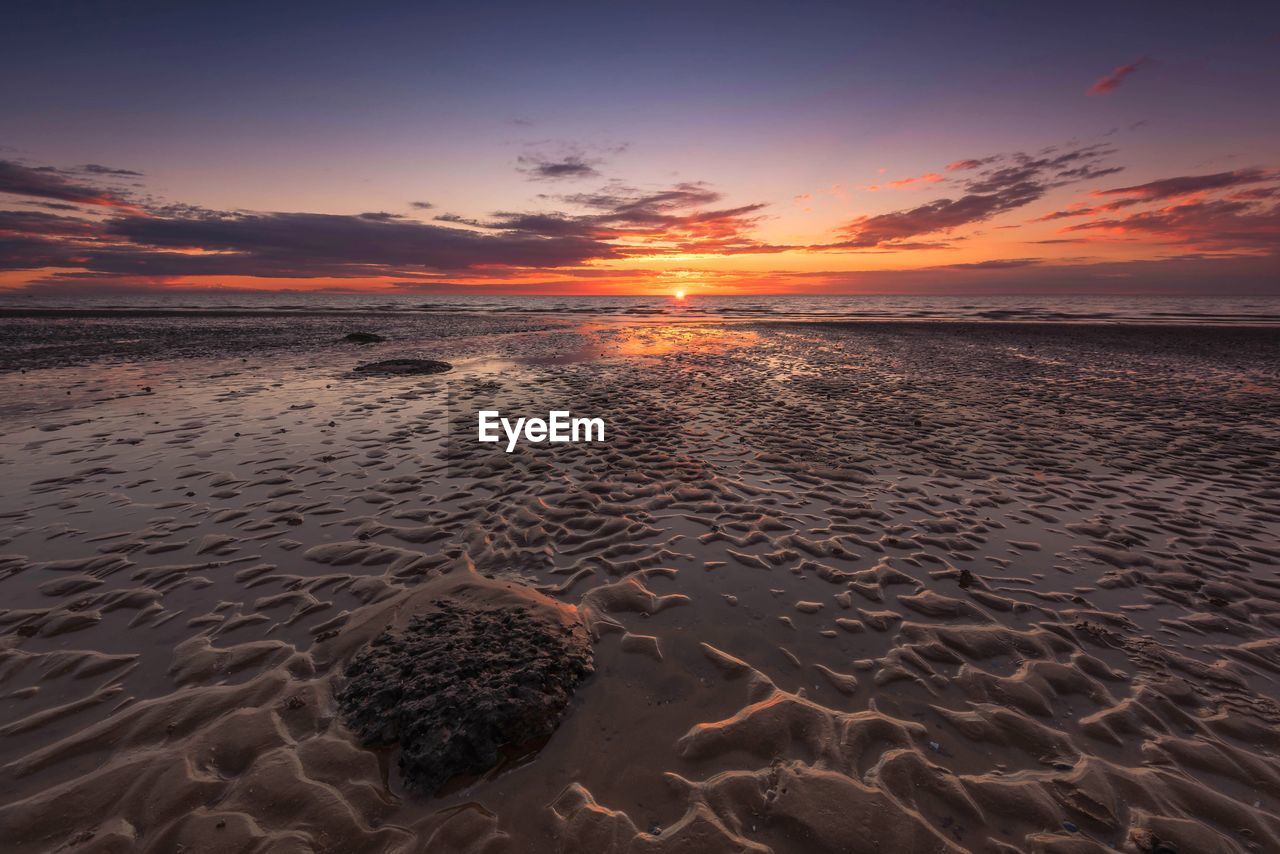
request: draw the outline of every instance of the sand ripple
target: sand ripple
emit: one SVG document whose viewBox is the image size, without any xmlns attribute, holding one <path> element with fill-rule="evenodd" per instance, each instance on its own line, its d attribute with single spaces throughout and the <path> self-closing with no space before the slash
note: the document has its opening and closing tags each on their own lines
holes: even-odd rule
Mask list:
<svg viewBox="0 0 1280 854">
<path fill-rule="evenodd" d="M 1280 851 L 1280 420 L 1280 341 L 1271 331 L 930 324 L 609 324 L 535 330 L 509 318 L 442 333 L 420 318 L 397 320 L 386 341 L 351 349 L 328 320 L 262 352 L 0 374 L 11 417 L 2 441 L 0 648 L 0 836 L 11 851 L 841 852 L 845 851 Z M 405 792 L 391 750 L 365 750 L 341 723 L 335 698 L 357 649 L 443 598 L 487 608 L 549 596 L 582 623 L 594 645 L 595 667 L 549 741 L 505 754 L 495 770 L 450 782 L 434 799 Z M 522 447 L 510 455 L 467 441 L 470 412 L 493 403 L 511 411 L 604 413 L 612 433 L 604 445 Z M 447 357 L 452 373 L 421 377 L 353 376 L 358 360 Z"/>
</svg>

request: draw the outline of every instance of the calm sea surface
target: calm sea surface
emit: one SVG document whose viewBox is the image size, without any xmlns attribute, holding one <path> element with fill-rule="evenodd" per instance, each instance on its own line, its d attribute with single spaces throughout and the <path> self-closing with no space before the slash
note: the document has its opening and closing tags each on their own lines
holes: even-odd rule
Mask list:
<svg viewBox="0 0 1280 854">
<path fill-rule="evenodd" d="M 86 297 L 0 296 L 0 314 L 47 311 L 136 312 L 166 311 L 265 312 L 317 312 L 382 311 L 401 313 L 509 313 L 572 316 L 671 319 L 741 318 L 856 320 L 922 319 L 968 321 L 1018 321 L 1280 325 L 1280 297 L 1203 297 L 999 296 L 977 297 L 933 296 L 711 296 L 691 295 L 681 301 L 671 297 L 551 296 L 455 296 L 265 293 L 222 293 Z"/>
</svg>

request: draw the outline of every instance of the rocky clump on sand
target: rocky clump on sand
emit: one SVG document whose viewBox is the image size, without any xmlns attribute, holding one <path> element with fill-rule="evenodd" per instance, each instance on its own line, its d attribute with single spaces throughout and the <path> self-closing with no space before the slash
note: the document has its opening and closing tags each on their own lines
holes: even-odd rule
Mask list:
<svg viewBox="0 0 1280 854">
<path fill-rule="evenodd" d="M 360 365 L 355 368 L 356 372 L 401 375 L 415 375 L 434 374 L 446 372 L 452 369 L 452 364 L 443 361 L 424 359 L 393 359 Z"/>
<path fill-rule="evenodd" d="M 549 736 L 555 729 L 576 685 L 592 672 L 591 647 L 582 625 L 542 617 L 521 606 L 482 607 L 437 601 L 439 610 L 412 618 L 404 628 L 385 631 L 358 653 L 345 672 L 349 680 L 338 696 L 345 721 L 366 747 L 401 745 L 399 765 L 406 786 L 429 795 L 457 774 L 480 774 L 497 763 L 501 747 L 523 745 Z"/>
<path fill-rule="evenodd" d="M 382 343 L 386 340 L 383 336 L 376 333 L 361 331 L 355 331 L 345 335 L 344 340 L 351 343 L 362 344 Z"/>
</svg>

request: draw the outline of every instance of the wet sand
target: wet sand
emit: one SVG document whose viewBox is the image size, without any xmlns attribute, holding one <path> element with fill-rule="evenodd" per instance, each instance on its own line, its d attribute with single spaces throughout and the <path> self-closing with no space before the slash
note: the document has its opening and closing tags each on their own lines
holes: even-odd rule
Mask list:
<svg viewBox="0 0 1280 854">
<path fill-rule="evenodd" d="M 43 345 L 8 349 L 0 384 L 0 837 L 5 851 L 858 852 L 1256 852 L 1280 850 L 1280 338 L 1276 329 L 973 323 L 579 323 L 469 317 L 300 319 L 292 331 L 269 319 L 136 318 L 123 322 L 25 318 L 20 334 Z M 548 740 L 510 748 L 493 771 L 451 781 L 431 798 L 404 789 L 393 750 L 362 747 L 339 713 L 346 667 L 372 637 L 446 601 L 496 606 L 519 602 L 582 621 L 595 661 Z M 468 420 L 481 404 L 532 414 L 558 407 L 607 419 L 606 444 L 522 447 L 510 455 L 474 443 Z M 452 372 L 422 377 L 356 374 L 357 364 L 391 358 L 446 359 Z M 360 347 L 339 340 L 360 329 L 389 339 Z"/>
</svg>

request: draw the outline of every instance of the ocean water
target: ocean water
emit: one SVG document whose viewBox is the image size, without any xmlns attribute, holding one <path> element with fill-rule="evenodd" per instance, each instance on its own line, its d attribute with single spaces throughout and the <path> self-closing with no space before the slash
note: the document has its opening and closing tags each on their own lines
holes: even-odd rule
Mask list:
<svg viewBox="0 0 1280 854">
<path fill-rule="evenodd" d="M 966 321 L 1280 325 L 1280 296 L 1222 297 L 1116 296 L 875 296 L 835 295 L 719 296 L 694 294 L 680 300 L 669 296 L 508 296 L 486 295 L 441 296 L 372 294 L 211 292 L 195 294 L 188 292 L 169 294 L 82 296 L 0 296 L 0 316 L 36 315 L 44 313 L 256 312 L 355 312 L 519 314 L 667 320 L 731 318 L 834 320 L 873 320 L 916 319 Z"/>
</svg>

